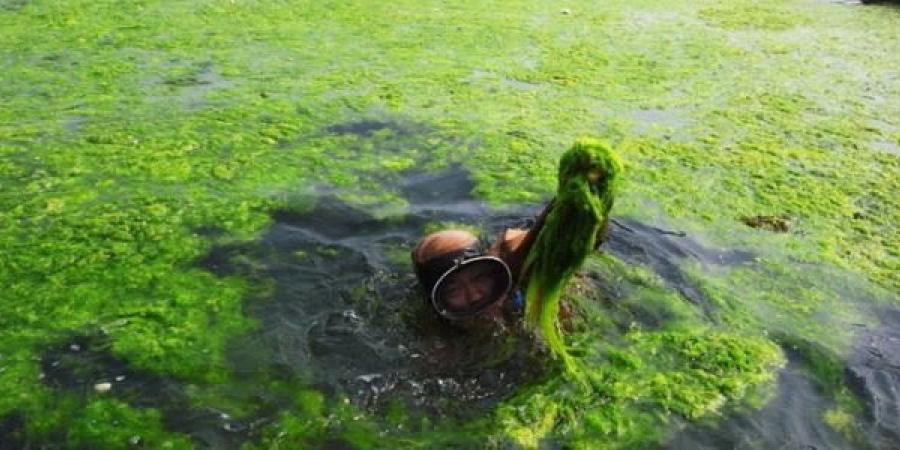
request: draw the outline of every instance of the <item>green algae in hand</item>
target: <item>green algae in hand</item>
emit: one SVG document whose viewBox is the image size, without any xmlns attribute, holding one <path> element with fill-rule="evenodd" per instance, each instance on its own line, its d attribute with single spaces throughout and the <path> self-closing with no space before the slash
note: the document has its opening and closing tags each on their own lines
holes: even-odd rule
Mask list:
<svg viewBox="0 0 900 450">
<path fill-rule="evenodd" d="M 598 233 L 607 225 L 609 211 L 612 207 L 617 176 L 622 170 L 622 164 L 606 143 L 598 140 L 581 138 L 561 157 L 558 175 L 558 191 L 550 210 L 525 262 L 524 272 L 527 276 L 525 325 L 534 330 L 538 329 L 553 353 L 562 357 L 567 367 L 572 369 L 557 323 L 560 297 L 569 280 L 596 246 Z"/>
</svg>

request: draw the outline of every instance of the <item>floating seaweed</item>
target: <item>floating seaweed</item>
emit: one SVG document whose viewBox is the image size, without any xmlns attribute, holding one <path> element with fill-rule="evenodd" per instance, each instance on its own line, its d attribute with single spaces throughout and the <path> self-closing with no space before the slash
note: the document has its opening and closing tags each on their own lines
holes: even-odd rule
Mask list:
<svg viewBox="0 0 900 450">
<path fill-rule="evenodd" d="M 582 137 L 560 159 L 557 194 L 525 262 L 524 271 L 527 277 L 525 326 L 539 331 L 551 351 L 562 358 L 568 370 L 573 368 L 557 323 L 560 305 L 560 298 L 565 286 L 587 257 L 596 248 L 599 233 L 607 226 L 609 212 L 613 204 L 616 180 L 622 169 L 622 163 L 605 142 Z"/>
</svg>

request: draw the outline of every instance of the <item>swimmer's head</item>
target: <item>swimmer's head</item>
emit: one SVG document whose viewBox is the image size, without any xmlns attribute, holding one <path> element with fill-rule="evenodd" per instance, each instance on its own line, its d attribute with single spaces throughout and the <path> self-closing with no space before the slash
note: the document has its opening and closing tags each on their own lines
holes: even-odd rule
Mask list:
<svg viewBox="0 0 900 450">
<path fill-rule="evenodd" d="M 440 316 L 450 319 L 460 319 L 478 314 L 505 297 L 512 287 L 512 275 L 508 266 L 500 258 L 484 255 L 480 248 L 478 239 L 469 232 L 458 230 L 447 230 L 427 235 L 412 252 L 412 258 L 416 273 L 428 296 L 429 303 Z"/>
</svg>

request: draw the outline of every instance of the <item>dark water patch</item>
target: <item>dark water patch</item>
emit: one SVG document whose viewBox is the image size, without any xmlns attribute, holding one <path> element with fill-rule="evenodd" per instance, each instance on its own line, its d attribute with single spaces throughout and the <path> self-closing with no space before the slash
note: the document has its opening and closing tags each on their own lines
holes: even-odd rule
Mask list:
<svg viewBox="0 0 900 450">
<path fill-rule="evenodd" d="M 394 192 L 414 173 L 424 173 L 417 168 L 444 164 L 448 152 L 471 146 L 471 142 L 428 124 L 382 114 L 372 113 L 367 116 L 325 126 L 308 133 L 295 134 L 288 132 L 276 137 L 277 147 L 288 151 L 301 151 L 309 145 L 319 146 L 326 152 L 330 162 L 323 160 L 321 170 L 327 174 L 338 168 L 333 163 L 338 161 L 343 169 L 340 178 L 349 180 L 346 170 L 350 170 L 355 182 L 343 186 L 343 194 L 361 194 L 366 197 L 379 193 Z M 425 176 L 436 175 L 433 171 Z"/>
<path fill-rule="evenodd" d="M 324 441 L 319 444 L 318 448 L 322 450 L 355 450 L 353 445 L 346 441 L 339 439 L 329 439 Z"/>
<path fill-rule="evenodd" d="M 693 425 L 673 438 L 665 447 L 679 449 L 714 449 L 723 448 L 746 449 L 765 448 L 832 449 L 859 448 L 900 449 L 900 309 L 879 310 L 880 325 L 873 327 L 858 325 L 857 340 L 846 359 L 813 342 L 785 335 L 775 337 L 785 350 L 790 364 L 779 373 L 778 392 L 762 409 L 754 411 L 734 411 L 719 423 Z M 825 422 L 825 413 L 838 407 L 837 396 L 845 387 L 862 403 L 862 414 L 847 419 L 856 421 L 851 436 L 844 435 Z"/>
<path fill-rule="evenodd" d="M 857 3 L 868 4 L 877 4 L 881 5 L 886 6 L 900 7 L 900 0 L 861 0 Z"/>
<path fill-rule="evenodd" d="M 682 232 L 675 232 L 625 219 L 613 220 L 604 248 L 628 263 L 644 266 L 649 268 L 659 275 L 670 286 L 709 315 L 714 311 L 714 305 L 700 289 L 685 276 L 679 265 L 689 260 L 695 261 L 707 266 L 732 266 L 749 263 L 754 260 L 754 254 L 743 250 L 717 249 L 706 247 Z"/>
<path fill-rule="evenodd" d="M 169 383 L 159 377 L 133 370 L 123 361 L 109 353 L 109 342 L 104 338 L 97 336 L 75 336 L 44 353 L 41 362 L 44 383 L 52 387 L 88 394 L 92 391 L 98 390 L 96 386 L 105 384 L 110 386 L 108 391 L 131 398 L 138 406 L 150 406 L 160 397 L 155 393 L 171 391 Z M 143 390 L 155 392 L 152 396 L 140 397 Z"/>
<path fill-rule="evenodd" d="M 287 209 L 273 211 L 272 218 L 281 226 L 294 227 L 307 233 L 316 234 L 327 240 L 338 240 L 362 235 L 386 233 L 392 228 L 389 223 L 375 218 L 361 208 L 344 203 L 335 196 L 325 196 L 318 200 L 315 207 L 310 211 L 299 212 Z M 279 239 L 270 233 L 268 239 Z M 408 221 L 404 217 L 403 222 Z"/>
<path fill-rule="evenodd" d="M 422 225 L 432 222 L 463 222 L 482 227 L 489 234 L 497 232 L 500 228 L 511 225 L 504 222 L 505 217 L 490 211 L 486 205 L 473 197 L 475 185 L 469 173 L 462 166 L 455 165 L 447 170 L 437 173 L 411 171 L 405 172 L 399 186 L 399 191 L 408 202 L 410 218 Z M 511 213 L 516 218 L 528 212 L 519 210 Z M 416 235 L 414 239 L 421 237 Z"/>
<path fill-rule="evenodd" d="M 473 184 L 467 172 L 457 165 L 437 173 L 406 173 L 398 188 L 410 204 L 406 214 L 377 219 L 363 209 L 348 204 L 333 195 L 324 195 L 307 211 L 278 210 L 273 213 L 274 224 L 258 241 L 215 247 L 199 264 L 220 275 L 236 274 L 266 281 L 273 290 L 248 302 L 245 310 L 262 321 L 261 329 L 241 342 L 252 342 L 249 352 L 239 343 L 232 353 L 232 365 L 241 372 L 278 371 L 310 380 L 313 385 L 349 395 L 356 404 L 375 413 L 398 401 L 420 412 L 443 417 L 476 417 L 507 396 L 542 367 L 531 360 L 530 341 L 505 332 L 492 323 L 469 323 L 465 333 L 436 319 L 425 307 L 423 295 L 407 264 L 399 270 L 391 264 L 389 252 L 398 251 L 406 257 L 429 223 L 442 221 L 483 222 L 487 207 L 471 198 Z"/>
<path fill-rule="evenodd" d="M 400 186 L 400 193 L 413 205 L 445 205 L 455 203 L 479 203 L 473 197 L 473 192 L 475 188 L 475 184 L 468 172 L 458 165 L 436 174 L 427 172 L 408 172 L 404 174 L 404 179 Z M 472 213 L 484 212 L 483 206 Z"/>
<path fill-rule="evenodd" d="M 161 68 L 156 69 L 154 73 L 164 72 L 166 74 L 149 77 L 143 84 L 150 94 L 150 99 L 154 101 L 170 102 L 174 100 L 180 103 L 183 108 L 190 110 L 197 110 L 208 106 L 209 102 L 208 97 L 212 92 L 230 87 L 234 82 L 221 75 L 210 62 L 194 62 L 175 59 L 166 64 Z"/>
<path fill-rule="evenodd" d="M 326 127 L 326 132 L 337 134 L 353 134 L 363 136 L 367 136 L 375 132 L 392 127 L 392 123 L 390 122 L 377 120 L 360 120 L 360 121 L 340 123 Z"/>
<path fill-rule="evenodd" d="M 225 229 L 219 226 L 211 225 L 206 225 L 204 226 L 196 227 L 192 230 L 195 234 L 199 236 L 210 237 L 218 237 L 224 235 Z"/>
<path fill-rule="evenodd" d="M 16 12 L 24 8 L 31 3 L 30 0 L 0 0 L 0 11 Z"/>
<path fill-rule="evenodd" d="M 104 335 L 75 335 L 48 349 L 41 358 L 42 379 L 44 384 L 54 389 L 75 393 L 85 400 L 99 394 L 112 396 L 137 408 L 154 408 L 163 412 L 163 426 L 167 431 L 188 434 L 198 448 L 237 449 L 244 442 L 256 438 L 256 432 L 261 423 L 236 419 L 221 411 L 193 408 L 181 382 L 164 376 L 134 368 L 111 353 L 109 340 Z M 22 427 L 14 428 L 20 434 Z"/>
<path fill-rule="evenodd" d="M 374 217 L 366 210 L 346 203 L 333 195 L 325 195 L 317 200 L 313 208 L 305 211 L 280 209 L 271 213 L 275 223 L 258 242 L 233 244 L 214 248 L 198 262 L 200 266 L 220 275 L 261 271 L 265 273 L 292 272 L 290 277 L 295 277 L 294 269 L 313 278 L 321 278 L 323 282 L 331 279 L 333 273 L 357 273 L 362 280 L 376 270 L 387 270 L 385 248 L 405 245 L 409 251 L 414 241 L 421 237 L 424 227 L 431 222 L 458 220 L 475 220 L 485 209 L 480 206 L 474 206 L 467 200 L 460 203 L 449 202 L 442 204 L 414 204 L 409 207 L 416 213 L 380 219 Z M 469 176 L 455 166 L 442 173 L 439 177 L 457 178 Z M 357 265 L 350 267 L 336 267 L 349 259 L 358 261 Z M 460 195 L 450 190 L 451 197 Z"/>
<path fill-rule="evenodd" d="M 822 345 L 810 340 L 782 332 L 773 336 L 773 340 L 779 344 L 788 356 L 789 360 L 793 361 L 798 365 L 804 367 L 810 377 L 824 393 L 833 394 L 843 386 L 844 361 L 840 356 Z"/>
<path fill-rule="evenodd" d="M 24 431 L 26 422 L 24 416 L 20 413 L 14 412 L 0 418 L 0 450 L 20 450 L 29 448 Z"/>
<path fill-rule="evenodd" d="M 585 297 L 591 303 L 599 306 L 599 313 L 614 327 L 603 327 L 597 331 L 603 333 L 603 337 L 611 342 L 620 342 L 621 338 L 636 328 L 646 331 L 663 329 L 674 322 L 684 319 L 685 311 L 678 303 L 686 303 L 670 292 L 668 286 L 660 285 L 653 280 L 648 280 L 641 276 L 628 276 L 629 269 L 624 264 L 612 258 L 604 260 L 588 260 L 585 266 L 577 276 L 573 284 L 577 296 Z M 654 295 L 645 295 L 650 291 Z"/>
<path fill-rule="evenodd" d="M 332 134 L 349 135 L 355 135 L 363 137 L 368 137 L 378 132 L 385 130 L 389 130 L 398 135 L 408 135 L 422 132 L 426 130 L 425 126 L 394 120 L 363 119 L 361 120 L 344 122 L 331 125 L 326 127 L 325 131 Z"/>
<path fill-rule="evenodd" d="M 615 251 L 626 250 L 621 252 L 629 257 L 642 258 L 652 266 L 660 265 L 664 259 L 678 261 L 689 258 L 697 261 L 705 265 L 732 266 L 744 264 L 754 261 L 755 255 L 747 250 L 723 249 L 718 249 L 705 246 L 689 236 L 685 232 L 668 230 L 634 221 L 625 219 L 618 219 L 613 222 L 614 227 L 622 231 L 611 230 L 609 243 L 610 249 Z"/>
<path fill-rule="evenodd" d="M 189 109 L 198 109 L 207 106 L 207 96 L 213 91 L 226 88 L 232 85 L 232 81 L 225 78 L 217 72 L 211 67 L 205 67 L 195 75 L 166 80 L 166 84 L 180 88 L 180 97 L 183 104 Z"/>
<path fill-rule="evenodd" d="M 844 374 L 847 385 L 861 400 L 865 406 L 867 437 L 877 448 L 900 448 L 900 309 L 884 309 L 877 315 L 882 323 L 875 329 L 865 328 L 861 331 L 856 345 L 848 360 Z"/>
<path fill-rule="evenodd" d="M 369 157 L 373 156 L 373 152 L 377 154 L 395 156 L 404 154 L 409 148 L 420 148 L 425 138 L 430 136 L 433 128 L 428 125 L 400 118 L 386 117 L 376 114 L 376 118 L 358 118 L 336 123 L 319 128 L 311 134 L 304 134 L 279 137 L 279 148 L 286 149 L 301 145 L 308 141 L 331 137 L 341 137 L 341 151 L 366 152 L 361 156 Z M 312 113 L 303 106 L 297 108 L 297 114 L 302 117 L 307 117 Z M 378 173 L 367 172 L 366 177 L 378 177 Z M 428 158 L 424 154 L 421 158 Z"/>
<path fill-rule="evenodd" d="M 177 87 L 199 86 L 210 85 L 220 81 L 209 63 L 202 63 L 197 65 L 196 70 L 176 75 L 171 75 L 163 78 L 161 82 L 166 85 Z M 172 67 L 178 67 L 179 61 L 172 61 Z"/>
<path fill-rule="evenodd" d="M 457 164 L 437 173 L 405 172 L 397 190 L 409 203 L 406 213 L 395 217 L 377 218 L 363 208 L 345 203 L 336 196 L 327 194 L 319 198 L 311 210 L 299 211 L 284 209 L 274 211 L 272 215 L 277 227 L 293 227 L 295 232 L 315 236 L 321 241 L 356 246 L 361 249 L 373 241 L 382 242 L 386 240 L 399 239 L 407 243 L 412 243 L 421 237 L 425 226 L 433 222 L 451 221 L 483 224 L 489 221 L 496 222 L 496 218 L 488 218 L 489 210 L 483 203 L 472 198 L 474 183 L 465 169 Z M 269 234 L 264 240 L 279 240 L 274 234 Z"/>
<path fill-rule="evenodd" d="M 764 448 L 817 450 L 853 448 L 842 435 L 823 422 L 823 414 L 835 404 L 822 395 L 815 380 L 810 378 L 800 364 L 789 362 L 788 366 L 779 373 L 777 395 L 759 411 L 745 411 L 735 412 L 718 423 L 693 425 L 663 446 L 668 449 L 700 450 L 707 449 L 757 449 Z"/>
</svg>

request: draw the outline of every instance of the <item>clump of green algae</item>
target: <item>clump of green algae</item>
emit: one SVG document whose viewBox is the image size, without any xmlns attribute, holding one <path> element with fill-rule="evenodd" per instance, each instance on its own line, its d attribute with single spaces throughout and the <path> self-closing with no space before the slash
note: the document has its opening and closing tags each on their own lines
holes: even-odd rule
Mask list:
<svg viewBox="0 0 900 450">
<path fill-rule="evenodd" d="M 616 185 L 623 165 L 607 144 L 593 139 L 583 138 L 576 141 L 570 149 L 561 157 L 558 174 L 559 186 L 549 211 L 523 265 L 523 276 L 526 280 L 525 296 L 526 300 L 525 324 L 534 329 L 539 329 L 551 350 L 565 361 L 570 370 L 574 370 L 559 329 L 558 317 L 561 297 L 569 281 L 587 257 L 597 246 L 598 234 L 607 227 L 610 211 L 613 205 Z"/>
</svg>

